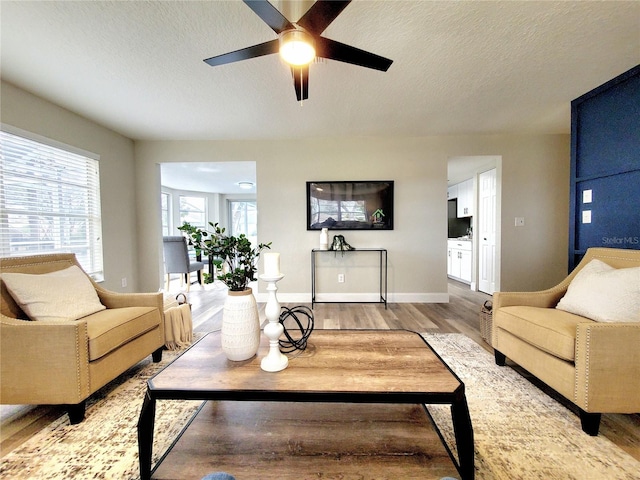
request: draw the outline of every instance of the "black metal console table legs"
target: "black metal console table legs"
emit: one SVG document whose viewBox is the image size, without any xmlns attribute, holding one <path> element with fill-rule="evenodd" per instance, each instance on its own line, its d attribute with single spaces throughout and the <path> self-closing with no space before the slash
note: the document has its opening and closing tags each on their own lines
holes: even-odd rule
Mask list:
<svg viewBox="0 0 640 480">
<path fill-rule="evenodd" d="M 376 302 L 371 302 L 325 301 L 320 301 L 316 300 L 316 255 L 323 252 L 336 254 L 338 252 L 330 250 L 312 249 L 311 254 L 311 272 L 312 294 L 312 308 L 318 303 L 383 303 L 387 309 L 388 287 L 388 267 L 387 250 L 382 248 L 362 248 L 359 249 L 340 251 L 340 255 L 351 255 L 360 252 L 377 252 L 379 255 L 379 298 Z"/>
</svg>

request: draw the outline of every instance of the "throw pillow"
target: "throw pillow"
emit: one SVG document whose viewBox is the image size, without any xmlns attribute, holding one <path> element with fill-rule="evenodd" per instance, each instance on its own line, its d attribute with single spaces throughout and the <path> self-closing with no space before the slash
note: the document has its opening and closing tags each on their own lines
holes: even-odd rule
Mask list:
<svg viewBox="0 0 640 480">
<path fill-rule="evenodd" d="M 78 266 L 74 265 L 65 269 L 44 274 L 3 273 L 2 278 L 9 292 L 15 301 L 32 320 L 76 320 L 106 308 L 100 301 L 93 285 L 85 273 Z"/>
<path fill-rule="evenodd" d="M 586 266 L 581 269 L 571 282 L 565 295 L 560 301 L 556 308 L 601 322 L 640 322 L 640 267 L 623 268 L 617 269 L 597 259 L 593 259 Z"/>
</svg>

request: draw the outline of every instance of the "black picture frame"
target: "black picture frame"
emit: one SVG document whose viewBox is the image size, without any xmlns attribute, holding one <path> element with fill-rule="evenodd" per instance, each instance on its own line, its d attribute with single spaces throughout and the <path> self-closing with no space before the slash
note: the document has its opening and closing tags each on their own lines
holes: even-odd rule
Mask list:
<svg viewBox="0 0 640 480">
<path fill-rule="evenodd" d="M 394 230 L 394 180 L 359 180 L 357 181 L 306 181 L 306 220 L 307 230 L 320 230 L 325 227 L 331 230 Z"/>
</svg>

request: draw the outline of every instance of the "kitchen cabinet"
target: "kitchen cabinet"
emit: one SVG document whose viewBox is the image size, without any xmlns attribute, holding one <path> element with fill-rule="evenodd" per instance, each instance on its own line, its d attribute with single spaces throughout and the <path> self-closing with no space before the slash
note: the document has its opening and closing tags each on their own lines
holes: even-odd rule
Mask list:
<svg viewBox="0 0 640 480">
<path fill-rule="evenodd" d="M 472 242 L 464 240 L 448 240 L 447 259 L 447 274 L 451 277 L 470 284 L 472 279 Z"/>
<path fill-rule="evenodd" d="M 447 198 L 448 200 L 455 199 L 458 197 L 458 185 L 453 185 L 447 188 Z"/>
<path fill-rule="evenodd" d="M 457 189 L 457 217 L 460 218 L 473 216 L 473 196 L 473 178 L 456 185 Z"/>
</svg>

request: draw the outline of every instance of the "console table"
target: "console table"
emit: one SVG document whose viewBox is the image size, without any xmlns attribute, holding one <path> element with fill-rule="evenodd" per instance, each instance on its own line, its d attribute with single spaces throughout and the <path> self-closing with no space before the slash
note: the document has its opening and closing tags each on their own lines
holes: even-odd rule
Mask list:
<svg viewBox="0 0 640 480">
<path fill-rule="evenodd" d="M 311 272 L 312 294 L 312 309 L 316 303 L 384 303 L 386 310 L 387 306 L 387 257 L 387 250 L 383 248 L 357 248 L 359 249 L 340 251 L 316 249 L 312 249 L 311 254 Z M 367 251 L 379 254 L 379 300 L 371 302 L 358 302 L 336 301 L 332 302 L 326 301 L 316 301 L 316 255 L 327 253 L 345 255 L 351 255 L 359 253 L 366 253 Z"/>
</svg>

